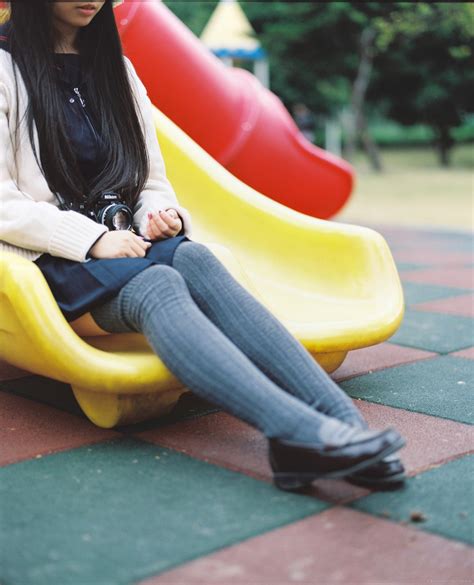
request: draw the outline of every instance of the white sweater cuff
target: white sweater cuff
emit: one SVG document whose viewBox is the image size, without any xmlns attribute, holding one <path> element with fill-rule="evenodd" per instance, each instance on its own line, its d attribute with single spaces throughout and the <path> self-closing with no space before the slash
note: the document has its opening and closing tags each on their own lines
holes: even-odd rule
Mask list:
<svg viewBox="0 0 474 585">
<path fill-rule="evenodd" d="M 79 213 L 72 211 L 62 213 L 63 217 L 50 238 L 48 248 L 48 252 L 52 255 L 80 262 L 86 261 L 86 256 L 90 248 L 100 236 L 109 229 L 105 226 L 95 222 Z"/>
</svg>

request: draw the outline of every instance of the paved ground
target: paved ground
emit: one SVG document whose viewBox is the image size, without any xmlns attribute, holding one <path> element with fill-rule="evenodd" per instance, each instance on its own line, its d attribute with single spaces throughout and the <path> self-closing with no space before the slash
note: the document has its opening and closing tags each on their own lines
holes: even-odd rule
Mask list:
<svg viewBox="0 0 474 585">
<path fill-rule="evenodd" d="M 405 289 L 407 309 L 402 328 L 385 344 L 351 353 L 334 376 L 355 400 L 373 427 L 395 426 L 409 441 L 402 453 L 410 477 L 403 491 L 376 494 L 340 481 L 318 481 L 304 494 L 283 493 L 272 486 L 264 438 L 247 425 L 188 394 L 183 397 L 174 414 L 165 419 L 110 431 L 95 428 L 80 412 L 68 387 L 36 377 L 6 380 L 16 374 L 4 370 L 0 387 L 0 585 L 98 585 L 219 584 L 434 583 L 470 583 L 474 582 L 473 553 L 473 429 L 473 272 L 472 239 L 467 233 L 379 227 L 393 250 Z"/>
</svg>

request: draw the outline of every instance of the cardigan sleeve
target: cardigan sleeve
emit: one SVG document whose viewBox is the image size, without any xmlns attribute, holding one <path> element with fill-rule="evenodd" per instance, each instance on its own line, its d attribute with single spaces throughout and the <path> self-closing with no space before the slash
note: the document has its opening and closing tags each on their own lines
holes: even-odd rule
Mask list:
<svg viewBox="0 0 474 585">
<path fill-rule="evenodd" d="M 77 212 L 60 210 L 57 206 L 47 201 L 35 201 L 31 195 L 19 189 L 10 172 L 9 159 L 13 160 L 12 143 L 8 121 L 10 112 L 9 101 L 10 96 L 6 84 L 0 80 L 0 156 L 0 240 L 15 246 L 81 262 L 86 261 L 87 252 L 96 240 L 108 229 Z M 23 135 L 20 144 L 22 149 L 28 136 Z M 43 177 L 39 172 L 39 177 L 42 181 Z"/>
<path fill-rule="evenodd" d="M 134 224 L 139 233 L 144 233 L 147 222 L 147 212 L 152 212 L 161 209 L 175 209 L 181 218 L 183 225 L 184 235 L 190 236 L 192 231 L 191 217 L 190 212 L 179 204 L 175 193 L 166 175 L 165 165 L 157 137 L 153 117 L 153 108 L 145 87 L 138 76 L 134 67 L 128 58 L 124 57 L 134 92 L 136 97 L 143 123 L 150 164 L 150 173 L 144 189 L 139 197 L 134 210 Z"/>
</svg>

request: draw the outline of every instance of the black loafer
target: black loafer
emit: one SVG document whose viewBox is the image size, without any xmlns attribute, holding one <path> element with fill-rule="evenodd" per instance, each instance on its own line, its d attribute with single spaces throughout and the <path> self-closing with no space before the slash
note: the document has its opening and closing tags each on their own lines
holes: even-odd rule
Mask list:
<svg viewBox="0 0 474 585">
<path fill-rule="evenodd" d="M 355 436 L 353 440 L 341 446 L 328 445 L 321 447 L 314 446 L 309 443 L 302 443 L 284 439 L 273 438 L 269 439 L 269 460 L 273 473 L 273 482 L 279 489 L 290 490 L 298 489 L 308 485 L 317 479 L 328 478 L 340 478 L 360 471 L 374 464 L 404 446 L 405 442 L 398 432 L 392 429 L 379 432 L 375 431 L 371 432 L 367 431 Z"/>
<path fill-rule="evenodd" d="M 345 480 L 353 484 L 364 487 L 381 490 L 399 489 L 403 484 L 406 478 L 405 469 L 400 459 L 396 458 L 383 459 L 372 465 L 364 469 L 345 477 Z"/>
</svg>

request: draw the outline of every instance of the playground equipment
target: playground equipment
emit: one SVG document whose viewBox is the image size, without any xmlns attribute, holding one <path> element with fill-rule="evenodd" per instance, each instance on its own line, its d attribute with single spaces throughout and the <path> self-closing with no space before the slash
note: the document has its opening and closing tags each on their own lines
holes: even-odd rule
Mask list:
<svg viewBox="0 0 474 585">
<path fill-rule="evenodd" d="M 154 104 L 220 163 L 243 182 L 269 197 L 303 213 L 320 218 L 329 218 L 341 209 L 351 193 L 354 178 L 351 166 L 341 159 L 311 144 L 300 132 L 279 98 L 262 86 L 254 76 L 243 69 L 227 67 L 203 45 L 201 41 L 159 0 L 140 2 L 128 0 L 114 10 L 125 52 L 134 64 Z"/>
<path fill-rule="evenodd" d="M 371 229 L 323 221 L 295 211 L 262 195 L 234 177 L 163 114 L 155 110 L 156 126 L 169 178 L 182 205 L 191 210 L 194 226 L 193 239 L 207 245 L 241 283 L 276 315 L 303 344 L 327 371 L 333 371 L 342 363 L 348 351 L 384 341 L 396 331 L 403 316 L 403 295 L 397 271 L 389 249 L 381 235 Z M 107 428 L 144 420 L 169 412 L 186 389 L 153 353 L 142 335 L 126 334 L 81 338 L 64 319 L 41 273 L 35 264 L 14 254 L 2 253 L 0 257 L 0 358 L 22 369 L 69 383 L 83 411 L 96 425 Z"/>
</svg>

